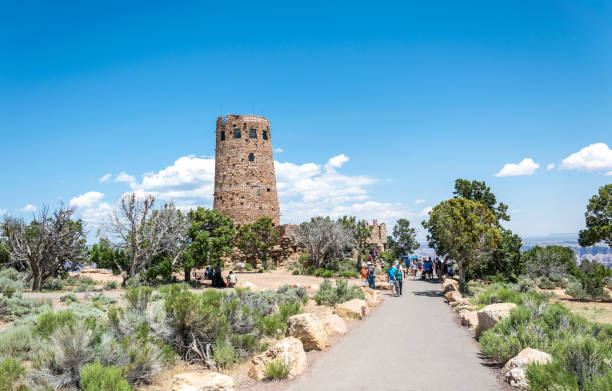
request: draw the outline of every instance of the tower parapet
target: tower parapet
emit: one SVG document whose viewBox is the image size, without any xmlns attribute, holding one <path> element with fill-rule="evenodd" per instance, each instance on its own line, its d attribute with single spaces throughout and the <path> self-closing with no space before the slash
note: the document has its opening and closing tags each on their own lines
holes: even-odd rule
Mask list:
<svg viewBox="0 0 612 391">
<path fill-rule="evenodd" d="M 279 226 L 279 211 L 271 137 L 269 122 L 266 118 L 252 115 L 230 115 L 217 117 L 216 128 L 215 171 L 214 208 L 225 215 L 231 217 L 238 226 L 253 222 L 262 217 L 270 217 L 275 226 Z"/>
</svg>

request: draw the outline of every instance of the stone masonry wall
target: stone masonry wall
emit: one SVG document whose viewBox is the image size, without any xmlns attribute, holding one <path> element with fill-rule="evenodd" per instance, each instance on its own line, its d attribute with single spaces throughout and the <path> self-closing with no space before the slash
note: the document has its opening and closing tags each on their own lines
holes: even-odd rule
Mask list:
<svg viewBox="0 0 612 391">
<path fill-rule="evenodd" d="M 269 122 L 266 118 L 250 115 L 228 115 L 218 117 L 216 126 L 215 176 L 214 203 L 213 207 L 225 215 L 231 217 L 237 226 L 253 222 L 262 217 L 270 217 L 275 226 L 279 227 L 279 212 L 271 136 Z"/>
<path fill-rule="evenodd" d="M 386 225 L 387 224 L 383 223 L 378 225 L 371 225 L 371 236 L 368 243 L 377 247 L 379 252 L 383 251 L 387 251 L 388 245 L 387 240 L 387 236 Z"/>
</svg>

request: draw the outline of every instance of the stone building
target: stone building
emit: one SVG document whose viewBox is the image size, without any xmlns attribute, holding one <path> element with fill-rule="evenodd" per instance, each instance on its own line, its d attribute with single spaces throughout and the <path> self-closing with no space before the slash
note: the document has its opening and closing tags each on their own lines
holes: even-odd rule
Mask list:
<svg viewBox="0 0 612 391">
<path fill-rule="evenodd" d="M 218 117 L 216 124 L 215 175 L 214 201 L 213 208 L 232 218 L 237 227 L 246 223 L 251 223 L 262 217 L 270 217 L 275 226 L 279 227 L 279 212 L 271 136 L 269 121 L 265 118 L 252 115 L 228 115 Z"/>
<path fill-rule="evenodd" d="M 374 220 L 370 226 L 371 230 L 371 235 L 367 242 L 371 245 L 376 246 L 379 252 L 387 251 L 388 249 L 387 235 L 386 224 L 384 223 L 378 224 L 377 220 Z"/>
</svg>

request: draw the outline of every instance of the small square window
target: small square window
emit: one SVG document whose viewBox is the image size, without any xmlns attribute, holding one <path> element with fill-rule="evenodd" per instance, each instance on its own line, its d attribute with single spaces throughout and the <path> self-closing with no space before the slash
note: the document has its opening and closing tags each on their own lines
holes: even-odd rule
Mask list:
<svg viewBox="0 0 612 391">
<path fill-rule="evenodd" d="M 249 163 L 250 162 L 254 162 L 254 154 L 252 153 L 251 152 L 248 156 Z"/>
<path fill-rule="evenodd" d="M 249 138 L 254 139 L 258 138 L 257 137 L 257 134 L 256 129 L 252 128 L 250 128 L 249 133 Z"/>
<path fill-rule="evenodd" d="M 238 139 L 241 138 L 241 130 L 239 129 L 234 129 L 234 139 Z"/>
<path fill-rule="evenodd" d="M 225 141 L 225 131 L 221 131 L 220 137 L 221 141 Z"/>
<path fill-rule="evenodd" d="M 270 188 L 267 188 L 266 191 L 269 192 L 271 191 Z"/>
</svg>

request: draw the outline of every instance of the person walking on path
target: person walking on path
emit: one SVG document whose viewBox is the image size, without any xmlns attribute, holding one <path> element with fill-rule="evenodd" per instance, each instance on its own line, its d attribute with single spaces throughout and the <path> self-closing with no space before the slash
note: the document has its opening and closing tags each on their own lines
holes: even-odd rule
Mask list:
<svg viewBox="0 0 612 391">
<path fill-rule="evenodd" d="M 370 289 L 376 290 L 376 286 L 375 282 L 376 274 L 375 267 L 370 262 L 368 265 L 368 284 Z"/>
<path fill-rule="evenodd" d="M 360 272 L 362 282 L 362 286 L 364 287 L 369 286 L 368 277 L 368 271 L 365 264 L 363 264 L 361 269 Z"/>
<path fill-rule="evenodd" d="M 237 282 L 237 278 L 233 271 L 230 271 L 228 277 L 228 281 L 230 289 L 231 288 L 235 287 L 235 286 Z"/>
<path fill-rule="evenodd" d="M 414 258 L 411 264 L 412 273 L 413 277 L 413 280 L 416 280 L 417 276 L 418 268 L 418 258 Z"/>
<path fill-rule="evenodd" d="M 401 265 L 397 264 L 396 267 L 395 276 L 394 274 L 395 280 L 396 292 L 396 296 L 402 296 L 403 280 L 404 275 L 404 271 Z"/>
<path fill-rule="evenodd" d="M 395 284 L 395 273 L 397 269 L 397 268 L 394 264 L 388 271 L 388 277 L 389 285 L 391 286 L 392 292 L 394 291 L 396 287 Z M 395 295 L 398 293 L 396 292 L 393 294 Z"/>
</svg>

